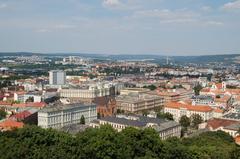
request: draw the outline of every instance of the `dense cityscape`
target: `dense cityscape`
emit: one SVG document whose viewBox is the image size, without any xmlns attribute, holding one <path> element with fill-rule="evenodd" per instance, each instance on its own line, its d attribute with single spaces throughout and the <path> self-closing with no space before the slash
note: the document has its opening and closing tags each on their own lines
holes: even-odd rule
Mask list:
<svg viewBox="0 0 240 159">
<path fill-rule="evenodd" d="M 1 135 L 0 141 L 1 152 L 7 154 L 7 158 L 28 158 L 45 158 L 49 155 L 54 155 L 50 158 L 67 158 L 66 154 L 70 158 L 132 158 L 136 157 L 157 158 L 232 158 L 239 157 L 240 132 L 240 81 L 239 64 L 235 61 L 231 65 L 225 64 L 221 65 L 217 62 L 203 63 L 199 65 L 174 64 L 168 57 L 164 58 L 165 62 L 159 64 L 151 61 L 155 60 L 135 59 L 116 60 L 112 59 L 103 60 L 98 57 L 90 57 L 59 55 L 48 56 L 44 54 L 24 53 L 9 53 L 7 57 L 3 54 L 1 58 L 1 78 L 0 111 L 1 119 L 0 123 Z M 61 146 L 61 154 L 56 146 L 63 144 L 67 142 L 65 146 Z M 125 149 L 121 144 L 130 145 Z M 12 144 L 16 146 L 9 151 Z M 51 152 L 43 152 L 49 148 Z M 74 136 L 78 138 L 72 142 Z M 36 147 L 30 148 L 33 143 Z M 87 146 L 81 148 L 81 144 Z"/>
<path fill-rule="evenodd" d="M 0 0 L 0 159 L 240 159 L 240 7 L 240 0 L 37 0 Z"/>
</svg>

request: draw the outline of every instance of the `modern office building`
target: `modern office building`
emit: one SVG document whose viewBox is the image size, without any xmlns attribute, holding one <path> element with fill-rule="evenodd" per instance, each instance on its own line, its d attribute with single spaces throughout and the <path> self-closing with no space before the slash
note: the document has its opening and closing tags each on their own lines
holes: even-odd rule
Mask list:
<svg viewBox="0 0 240 159">
<path fill-rule="evenodd" d="M 78 103 L 73 103 L 75 104 L 71 104 L 65 105 L 59 104 L 52 106 L 48 106 L 42 109 L 38 112 L 38 126 L 42 127 L 43 128 L 59 128 L 70 125 L 75 124 L 79 124 L 80 122 L 81 117 L 84 116 L 85 120 L 86 125 L 87 124 L 96 119 L 97 119 L 97 114 L 96 105 L 94 104 L 89 104 L 89 105 Z"/>
<path fill-rule="evenodd" d="M 49 84 L 52 85 L 64 85 L 66 82 L 66 75 L 65 71 L 59 70 L 52 70 L 50 71 L 49 72 Z"/>
<path fill-rule="evenodd" d="M 119 115 L 115 117 L 113 116 L 111 116 L 105 117 L 94 121 L 90 123 L 90 126 L 94 127 L 98 127 L 101 125 L 109 124 L 110 125 L 115 129 L 118 131 L 121 131 L 127 127 L 133 127 L 138 129 L 151 128 L 155 129 L 158 132 L 161 139 L 166 139 L 170 137 L 180 137 L 181 133 L 181 128 L 180 124 L 174 121 L 165 120 L 165 119 L 154 118 L 143 116 L 132 115 L 128 116 L 124 115 Z"/>
</svg>

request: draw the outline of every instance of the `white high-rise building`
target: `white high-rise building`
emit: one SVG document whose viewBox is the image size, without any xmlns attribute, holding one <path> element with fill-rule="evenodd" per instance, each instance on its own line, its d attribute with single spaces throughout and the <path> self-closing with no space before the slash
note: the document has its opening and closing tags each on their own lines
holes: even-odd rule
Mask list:
<svg viewBox="0 0 240 159">
<path fill-rule="evenodd" d="M 66 75 L 65 71 L 59 70 L 51 70 L 49 73 L 49 84 L 52 85 L 64 85 L 66 82 Z"/>
</svg>

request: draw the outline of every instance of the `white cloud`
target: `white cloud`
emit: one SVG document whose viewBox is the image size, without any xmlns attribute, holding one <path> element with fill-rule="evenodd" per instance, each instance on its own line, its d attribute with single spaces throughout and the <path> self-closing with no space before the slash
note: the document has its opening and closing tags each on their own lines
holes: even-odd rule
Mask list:
<svg viewBox="0 0 240 159">
<path fill-rule="evenodd" d="M 203 24 L 206 26 L 222 26 L 225 24 L 223 22 L 217 21 L 207 21 Z"/>
<path fill-rule="evenodd" d="M 122 10 L 135 10 L 140 8 L 140 5 L 139 5 L 135 3 L 132 2 L 134 1 L 129 0 L 125 1 L 127 0 L 124 1 L 118 0 L 103 0 L 102 5 L 104 7 L 109 9 Z"/>
<path fill-rule="evenodd" d="M 191 22 L 196 21 L 196 19 L 199 15 L 190 11 L 184 10 L 180 10 L 172 11 L 167 9 L 157 10 L 159 9 L 155 9 L 153 10 L 149 10 L 137 11 L 134 13 L 132 17 L 135 18 L 156 18 L 160 19 L 160 22 L 163 23 L 178 23 Z"/>
<path fill-rule="evenodd" d="M 225 6 L 221 7 L 226 10 L 235 10 L 240 9 L 240 0 L 235 0 L 237 1 L 227 3 L 223 5 Z"/>
<path fill-rule="evenodd" d="M 50 32 L 52 30 L 44 29 L 39 29 L 37 30 L 36 31 L 36 32 L 43 33 Z"/>
<path fill-rule="evenodd" d="M 204 6 L 200 9 L 205 12 L 209 12 L 212 11 L 212 7 L 208 6 Z"/>
<path fill-rule="evenodd" d="M 60 25 L 56 25 L 55 28 L 58 29 L 72 29 L 77 27 L 75 25 L 63 24 L 58 24 Z"/>
<path fill-rule="evenodd" d="M 76 25 L 66 24 L 59 24 L 55 25 L 51 25 L 37 29 L 36 32 L 43 33 L 56 31 L 61 30 L 69 30 L 73 29 L 77 27 Z"/>
<path fill-rule="evenodd" d="M 118 5 L 122 5 L 122 3 L 118 0 L 103 0 L 103 3 L 102 3 L 104 7 L 114 8 L 120 6 Z"/>
<path fill-rule="evenodd" d="M 0 9 L 6 8 L 7 6 L 7 4 L 2 3 L 4 4 L 0 4 Z"/>
</svg>

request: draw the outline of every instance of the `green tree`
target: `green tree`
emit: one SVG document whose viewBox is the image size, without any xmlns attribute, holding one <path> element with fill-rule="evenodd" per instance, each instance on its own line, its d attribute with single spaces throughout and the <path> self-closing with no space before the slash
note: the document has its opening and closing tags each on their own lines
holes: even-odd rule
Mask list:
<svg viewBox="0 0 240 159">
<path fill-rule="evenodd" d="M 193 88 L 195 95 L 199 95 L 202 88 L 203 87 L 199 84 L 197 85 Z"/>
<path fill-rule="evenodd" d="M 25 102 L 34 102 L 34 97 L 30 97 L 27 99 L 26 100 Z"/>
<path fill-rule="evenodd" d="M 0 120 L 4 119 L 5 118 L 6 118 L 7 113 L 2 109 L 0 109 Z"/>
<path fill-rule="evenodd" d="M 72 135 L 64 132 L 51 129 L 43 129 L 39 127 L 26 125 L 23 129 L 16 129 L 12 131 L 0 132 L 0 154 L 5 154 L 0 157 L 3 158 L 13 159 L 18 158 L 42 158 L 65 159 L 69 159 L 76 158 L 83 159 L 87 158 L 92 159 L 109 159 L 113 158 L 120 159 L 128 159 L 132 158 L 137 159 L 155 159 L 159 158 L 170 159 L 216 159 L 238 159 L 240 156 L 240 149 L 234 142 L 233 138 L 228 134 L 222 131 L 212 132 L 206 132 L 194 137 L 180 139 L 176 138 L 170 138 L 166 140 L 161 140 L 158 132 L 151 128 L 139 129 L 129 127 L 120 132 L 118 132 L 109 125 L 104 125 L 99 128 L 89 128 L 82 132 Z"/>
<path fill-rule="evenodd" d="M 179 123 L 180 123 L 182 127 L 186 128 L 189 127 L 191 122 L 190 123 L 190 118 L 189 118 L 185 115 L 183 115 L 183 117 L 182 115 L 179 121 Z"/>
<path fill-rule="evenodd" d="M 194 128 L 197 128 L 199 124 L 203 122 L 203 121 L 202 117 L 198 114 L 194 114 L 189 118 L 191 119 L 191 123 Z"/>
<path fill-rule="evenodd" d="M 151 84 L 152 85 L 144 86 L 143 87 L 143 88 L 147 88 L 153 91 L 154 90 L 157 88 L 155 85 Z"/>
<path fill-rule="evenodd" d="M 80 121 L 80 124 L 85 124 L 85 118 L 82 114 Z"/>
<path fill-rule="evenodd" d="M 100 119 L 101 117 L 101 115 L 98 111 L 97 115 L 97 119 Z"/>
<path fill-rule="evenodd" d="M 167 112 L 168 113 L 158 112 L 157 115 L 158 118 L 162 118 L 170 120 L 174 120 L 173 117 L 173 115 L 172 114 Z"/>
<path fill-rule="evenodd" d="M 143 110 L 142 113 L 143 116 L 146 116 L 150 113 L 146 110 Z"/>
</svg>

